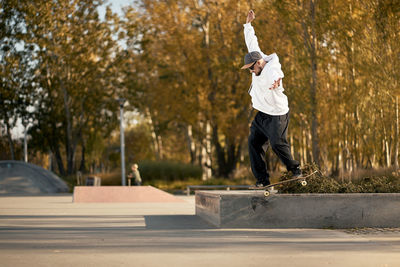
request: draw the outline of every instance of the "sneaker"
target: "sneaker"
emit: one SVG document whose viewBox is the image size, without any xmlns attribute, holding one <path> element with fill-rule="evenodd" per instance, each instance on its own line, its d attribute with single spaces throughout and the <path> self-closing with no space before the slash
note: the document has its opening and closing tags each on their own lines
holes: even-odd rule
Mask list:
<svg viewBox="0 0 400 267">
<path fill-rule="evenodd" d="M 296 167 L 295 169 L 291 170 L 292 174 L 293 179 L 294 178 L 297 178 L 302 176 L 302 172 L 300 168 L 300 166 Z"/>
<path fill-rule="evenodd" d="M 255 184 L 256 189 L 257 188 L 261 188 L 265 186 L 264 185 L 262 182 L 258 182 L 258 180 Z"/>
<path fill-rule="evenodd" d="M 255 187 L 264 187 L 269 185 L 270 184 L 269 180 L 266 180 L 262 181 L 257 181 L 255 185 Z"/>
</svg>

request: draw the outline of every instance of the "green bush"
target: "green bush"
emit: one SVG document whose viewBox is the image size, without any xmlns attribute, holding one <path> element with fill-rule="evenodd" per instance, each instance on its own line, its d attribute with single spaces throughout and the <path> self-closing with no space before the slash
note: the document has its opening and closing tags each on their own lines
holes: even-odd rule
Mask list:
<svg viewBox="0 0 400 267">
<path fill-rule="evenodd" d="M 147 184 L 156 181 L 166 181 L 164 182 L 181 181 L 186 180 L 190 178 L 201 179 L 202 173 L 201 167 L 189 164 L 167 161 L 143 161 L 138 163 L 139 169 L 143 182 Z"/>
</svg>

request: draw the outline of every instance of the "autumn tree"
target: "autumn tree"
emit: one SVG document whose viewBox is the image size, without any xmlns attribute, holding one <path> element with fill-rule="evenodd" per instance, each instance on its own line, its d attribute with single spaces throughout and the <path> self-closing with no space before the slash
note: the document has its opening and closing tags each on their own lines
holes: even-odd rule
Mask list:
<svg viewBox="0 0 400 267">
<path fill-rule="evenodd" d="M 23 42 L 21 37 L 24 33 L 24 26 L 23 13 L 13 8 L 14 1 L 5 1 L 0 3 L 0 100 L 1 109 L 0 118 L 1 131 L 5 130 L 8 142 L 11 159 L 15 159 L 14 146 L 14 142 L 11 135 L 11 129 L 17 124 L 17 119 L 21 119 L 24 126 L 26 127 L 28 122 L 34 119 L 33 113 L 29 112 L 29 108 L 35 106 L 35 78 L 34 74 L 35 70 L 32 60 L 32 55 L 34 47 L 28 42 Z"/>
<path fill-rule="evenodd" d="M 77 146 L 81 145 L 82 159 L 85 152 L 85 141 L 91 135 L 96 135 L 99 130 L 106 137 L 116 126 L 116 110 L 118 106 L 115 101 L 119 82 L 117 72 L 119 62 L 114 53 L 119 49 L 112 37 L 113 32 L 111 26 L 119 24 L 113 22 L 116 18 L 108 8 L 104 22 L 99 17 L 97 8 L 102 2 L 83 1 L 29 2 L 20 3 L 16 1 L 11 3 L 10 9 L 21 14 L 24 31 L 20 35 L 20 39 L 26 44 L 32 44 L 34 48 L 32 63 L 34 65 L 38 96 L 35 100 L 37 104 L 36 112 L 38 119 L 31 131 L 31 135 L 38 139 L 52 151 L 56 158 L 60 174 L 72 174 L 75 168 Z"/>
</svg>

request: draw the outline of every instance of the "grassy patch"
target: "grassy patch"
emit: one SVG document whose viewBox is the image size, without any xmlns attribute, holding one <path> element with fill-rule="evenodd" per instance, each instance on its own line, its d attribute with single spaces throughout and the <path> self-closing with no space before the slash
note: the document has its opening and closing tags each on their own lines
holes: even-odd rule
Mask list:
<svg viewBox="0 0 400 267">
<path fill-rule="evenodd" d="M 302 172 L 303 170 L 304 175 L 317 171 L 318 172 L 307 179 L 307 186 L 301 186 L 301 184 L 296 182 L 288 183 L 282 185 L 278 188 L 279 193 L 400 193 L 400 181 L 399 177 L 393 176 L 384 176 L 380 177 L 374 176 L 367 176 L 362 178 L 358 178 L 350 181 L 339 181 L 333 178 L 325 176 L 321 173 L 315 165 L 308 165 L 303 167 Z M 290 178 L 290 174 L 286 173 L 279 180 L 286 180 Z"/>
</svg>

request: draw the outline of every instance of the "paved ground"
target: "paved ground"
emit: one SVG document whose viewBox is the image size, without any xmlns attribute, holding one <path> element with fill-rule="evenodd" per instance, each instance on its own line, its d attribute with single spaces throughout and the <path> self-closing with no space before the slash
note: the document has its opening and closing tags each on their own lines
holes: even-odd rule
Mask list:
<svg viewBox="0 0 400 267">
<path fill-rule="evenodd" d="M 398 230 L 379 230 L 369 229 L 350 231 L 303 229 L 259 229 L 215 229 L 194 215 L 194 197 L 183 197 L 185 203 L 143 204 L 113 204 L 109 203 L 95 204 L 72 203 L 72 195 L 57 195 L 59 196 L 0 197 L 0 266 L 177 266 L 400 266 L 400 234 Z"/>
</svg>

